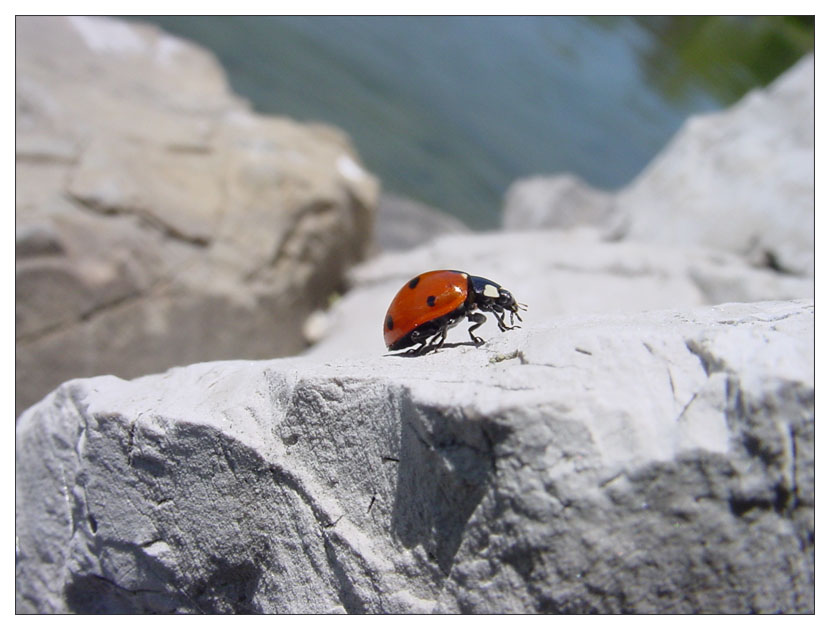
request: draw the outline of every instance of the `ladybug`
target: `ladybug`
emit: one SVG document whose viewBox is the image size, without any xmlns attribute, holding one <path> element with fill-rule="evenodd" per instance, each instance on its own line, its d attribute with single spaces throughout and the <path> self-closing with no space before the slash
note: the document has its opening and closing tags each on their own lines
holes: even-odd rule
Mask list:
<svg viewBox="0 0 830 630">
<path fill-rule="evenodd" d="M 423 273 L 413 278 L 399 290 L 388 309 L 383 324 L 384 340 L 389 350 L 399 350 L 420 343 L 421 346 L 410 351 L 416 354 L 423 354 L 440 348 L 444 343 L 448 329 L 456 325 L 465 317 L 474 324 L 469 328 L 470 337 L 477 346 L 485 342 L 472 332 L 486 321 L 485 311 L 494 313 L 500 330 L 505 331 L 518 327 L 512 325 L 515 317 L 522 321 L 518 311 L 527 309 L 525 305 L 517 303 L 511 293 L 496 283 L 485 278 L 453 270 L 436 270 Z M 509 312 L 511 326 L 506 324 L 505 315 Z"/>
</svg>

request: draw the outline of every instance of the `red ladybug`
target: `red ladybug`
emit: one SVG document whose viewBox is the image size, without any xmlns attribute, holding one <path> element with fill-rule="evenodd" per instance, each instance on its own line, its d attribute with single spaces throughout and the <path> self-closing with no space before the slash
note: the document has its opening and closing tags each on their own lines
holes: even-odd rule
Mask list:
<svg viewBox="0 0 830 630">
<path fill-rule="evenodd" d="M 384 320 L 384 340 L 389 350 L 399 350 L 419 343 L 423 344 L 411 352 L 422 354 L 439 349 L 444 343 L 448 329 L 456 325 L 465 317 L 474 323 L 469 329 L 470 338 L 477 346 L 484 341 L 472 333 L 486 321 L 485 313 L 475 311 L 492 312 L 496 318 L 500 330 L 505 331 L 517 327 L 512 325 L 514 316 L 521 321 L 518 311 L 527 307 L 516 302 L 511 293 L 496 283 L 484 278 L 453 270 L 437 270 L 423 273 L 413 278 L 401 288 L 391 303 Z M 509 312 L 511 320 L 509 327 L 505 322 L 505 315 Z"/>
</svg>

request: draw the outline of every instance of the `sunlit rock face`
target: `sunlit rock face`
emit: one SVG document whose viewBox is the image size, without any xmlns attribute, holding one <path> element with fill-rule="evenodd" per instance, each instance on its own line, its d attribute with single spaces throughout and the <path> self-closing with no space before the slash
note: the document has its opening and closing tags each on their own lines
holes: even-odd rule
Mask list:
<svg viewBox="0 0 830 630">
<path fill-rule="evenodd" d="M 19 612 L 406 612 L 721 613 L 813 611 L 814 436 L 813 306 L 804 300 L 656 311 L 638 314 L 561 317 L 492 337 L 483 346 L 455 345 L 425 356 L 382 355 L 321 361 L 308 358 L 204 363 L 130 381 L 104 377 L 68 382 L 23 415 L 17 426 L 17 608 Z"/>
</svg>

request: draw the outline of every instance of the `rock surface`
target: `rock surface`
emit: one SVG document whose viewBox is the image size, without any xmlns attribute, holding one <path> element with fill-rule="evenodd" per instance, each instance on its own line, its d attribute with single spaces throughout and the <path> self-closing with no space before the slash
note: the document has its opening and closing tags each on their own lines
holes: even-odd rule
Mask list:
<svg viewBox="0 0 830 630">
<path fill-rule="evenodd" d="M 253 114 L 248 105 L 231 94 L 216 59 L 197 47 L 153 28 L 106 18 L 17 17 L 16 24 L 16 334 L 17 414 L 66 379 L 107 372 L 128 378 L 202 360 L 226 358 L 264 358 L 297 352 L 304 347 L 301 329 L 306 316 L 342 288 L 344 271 L 367 252 L 378 191 L 377 181 L 363 170 L 346 136 L 331 128 Z"/>
<path fill-rule="evenodd" d="M 17 426 L 17 612 L 549 612 L 728 613 L 813 611 L 814 398 L 812 301 L 802 300 L 623 314 L 561 316 L 492 337 L 481 349 L 456 343 L 426 357 L 376 356 L 321 362 L 310 358 L 203 363 L 127 382 L 110 376 L 68 382 L 22 415 Z"/>
<path fill-rule="evenodd" d="M 767 268 L 756 268 L 737 255 L 698 248 L 623 241 L 608 243 L 598 229 L 582 228 L 575 230 L 543 230 L 522 233 L 460 234 L 443 237 L 410 251 L 389 253 L 356 266 L 350 273 L 352 288 L 327 312 L 316 315 L 314 332 L 308 331 L 309 340 L 318 342 L 307 353 L 318 359 L 382 354 L 382 318 L 393 296 L 413 276 L 430 269 L 459 269 L 488 278 L 509 289 L 517 300 L 530 306 L 522 315 L 526 326 L 562 315 L 635 312 L 655 309 L 691 307 L 708 304 L 806 298 L 814 296 L 814 279 L 779 273 Z M 481 330 L 485 338 L 500 334 L 491 317 Z M 450 330 L 449 341 L 470 339 L 460 330 Z"/>
<path fill-rule="evenodd" d="M 810 54 L 765 89 L 752 92 L 726 111 L 691 117 L 669 144 L 632 183 L 613 195 L 595 190 L 565 175 L 530 178 L 513 184 L 506 199 L 504 221 L 512 230 L 554 226 L 568 227 L 576 221 L 606 227 L 617 238 L 668 245 L 692 245 L 744 255 L 751 263 L 801 275 L 814 275 L 814 58 Z"/>
</svg>

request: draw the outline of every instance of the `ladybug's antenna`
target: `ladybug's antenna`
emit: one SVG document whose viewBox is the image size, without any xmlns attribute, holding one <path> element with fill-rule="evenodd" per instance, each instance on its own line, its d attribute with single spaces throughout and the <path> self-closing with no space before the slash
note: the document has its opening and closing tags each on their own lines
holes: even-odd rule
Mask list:
<svg viewBox="0 0 830 630">
<path fill-rule="evenodd" d="M 528 305 L 516 302 L 516 309 L 510 309 L 511 326 L 513 323 L 514 317 L 520 321 L 523 321 L 519 313 L 519 310 L 527 310 L 527 306 Z"/>
</svg>

